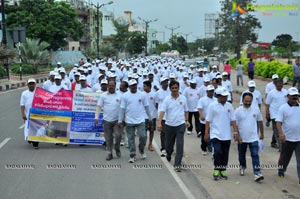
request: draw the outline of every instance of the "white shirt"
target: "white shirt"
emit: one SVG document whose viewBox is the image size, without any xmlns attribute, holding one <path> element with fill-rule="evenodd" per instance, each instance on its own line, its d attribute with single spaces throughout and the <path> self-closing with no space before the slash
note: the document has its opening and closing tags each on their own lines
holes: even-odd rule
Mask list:
<svg viewBox="0 0 300 199">
<path fill-rule="evenodd" d="M 152 119 L 155 118 L 156 118 L 157 113 L 156 109 L 155 96 L 155 92 L 151 90 L 152 91 L 148 93 L 146 92 L 142 92 L 145 94 L 146 98 L 149 103 L 149 108 Z M 145 119 L 149 119 L 146 113 L 146 111 L 144 111 Z"/>
<path fill-rule="evenodd" d="M 89 87 L 82 88 L 81 85 L 79 90 L 85 92 L 92 92 L 92 89 Z"/>
<path fill-rule="evenodd" d="M 99 90 L 101 90 L 101 86 L 100 83 L 97 83 L 92 86 L 92 91 L 95 92 Z"/>
<path fill-rule="evenodd" d="M 188 106 L 188 111 L 191 112 L 198 112 L 197 105 L 198 107 L 198 102 L 200 98 L 200 93 L 199 88 L 195 87 L 197 88 L 194 89 L 190 87 L 187 87 L 183 92 L 183 94 L 187 100 Z"/>
<path fill-rule="evenodd" d="M 265 91 L 266 94 L 270 94 L 268 93 L 276 88 L 274 83 L 273 82 L 269 82 L 266 86 Z"/>
<path fill-rule="evenodd" d="M 266 104 L 270 106 L 269 108 L 271 119 L 276 119 L 278 111 L 281 105 L 285 104 L 287 101 L 287 90 L 283 88 L 281 89 L 283 90 L 279 91 L 276 89 L 272 90 L 268 95 L 266 100 Z"/>
<path fill-rule="evenodd" d="M 223 105 L 217 101 L 215 101 L 209 105 L 206 117 L 206 121 L 210 122 L 210 139 L 216 138 L 220 140 L 231 140 L 231 121 L 235 121 L 235 117 L 233 107 L 229 102 L 227 102 Z"/>
<path fill-rule="evenodd" d="M 178 95 L 180 96 L 176 99 L 175 99 L 170 95 L 166 97 L 166 98 L 163 102 L 161 111 L 165 113 L 165 124 L 169 125 L 170 126 L 179 126 L 185 123 L 185 112 L 189 111 L 188 110 L 187 102 L 186 98 L 182 95 Z"/>
<path fill-rule="evenodd" d="M 207 90 L 207 86 L 203 85 L 199 88 L 200 98 L 203 97 L 205 97 L 207 95 L 206 88 Z"/>
<path fill-rule="evenodd" d="M 250 92 L 249 89 L 244 91 L 243 91 L 240 97 L 240 105 L 244 104 L 243 103 L 242 100 L 243 100 L 242 98 L 243 94 L 247 92 L 247 93 L 251 93 L 253 95 L 253 99 L 252 102 L 251 107 L 258 107 L 258 109 L 260 104 L 261 106 L 262 102 L 262 96 L 260 92 L 261 91 L 259 91 L 255 89 L 254 92 Z"/>
<path fill-rule="evenodd" d="M 125 122 L 129 124 L 139 124 L 145 121 L 145 118 L 143 113 L 145 109 L 146 106 L 149 106 L 148 102 L 144 94 L 141 92 L 137 90 L 137 92 L 135 93 L 131 93 L 131 91 L 126 92 L 122 97 L 121 99 L 121 103 L 120 107 L 123 109 L 125 109 Z"/>
<path fill-rule="evenodd" d="M 50 85 L 49 91 L 53 93 L 57 93 L 58 91 L 62 89 L 67 90 L 69 89 L 64 85 L 62 84 L 58 86 L 55 84 L 51 86 Z"/>
<path fill-rule="evenodd" d="M 27 118 L 25 127 L 24 128 L 24 139 L 27 140 L 29 131 L 28 126 L 27 127 L 29 120 L 29 116 L 30 108 L 32 107 L 32 103 L 34 96 L 35 91 L 32 92 L 28 90 L 24 91 L 23 91 L 21 95 L 20 102 L 20 106 L 24 106 L 25 108 L 25 114 Z"/>
<path fill-rule="evenodd" d="M 254 107 L 250 106 L 250 108 L 246 108 L 243 106 L 239 106 L 235 111 L 235 115 L 239 134 L 243 142 L 248 143 L 258 141 L 259 137 L 258 136 L 257 125 L 257 121 L 261 121 L 263 120 L 262 115 L 258 107 Z"/>
<path fill-rule="evenodd" d="M 66 86 L 66 90 L 71 90 L 71 82 L 66 76 L 63 80 L 62 78 L 61 84 Z"/>
<path fill-rule="evenodd" d="M 108 92 L 104 92 L 106 93 L 101 94 L 99 99 L 97 105 L 100 106 L 102 111 L 103 111 L 103 120 L 110 122 L 117 121 L 119 113 L 121 100 L 121 95 L 118 93 L 114 93 L 112 94 Z"/>
<path fill-rule="evenodd" d="M 55 83 L 49 80 L 48 80 L 44 82 L 42 88 L 48 91 L 49 91 L 50 87 L 51 86 L 55 84 Z"/>
<path fill-rule="evenodd" d="M 298 103 L 298 106 L 290 106 L 290 104 L 286 103 L 280 107 L 280 108 L 277 115 L 276 121 L 282 122 L 282 130 L 286 137 L 287 142 L 288 141 L 295 142 L 299 142 L 300 140 L 300 124 L 299 120 L 300 116 L 300 107 Z"/>
<path fill-rule="evenodd" d="M 204 85 L 204 77 L 202 76 L 203 77 L 198 76 L 196 77 L 195 78 L 197 85 L 198 89 L 199 88 L 203 85 Z"/>
<path fill-rule="evenodd" d="M 157 91 L 155 97 L 155 103 L 159 104 L 158 105 L 158 110 L 157 108 L 158 115 L 161 112 L 162 108 L 162 104 L 165 98 L 170 95 L 170 93 L 169 89 L 165 90 L 161 89 Z M 163 119 L 164 121 L 165 119 L 165 115 Z"/>
<path fill-rule="evenodd" d="M 232 93 L 233 92 L 233 88 L 231 82 L 229 80 L 223 81 L 223 79 L 221 83 L 222 87 L 226 88 L 229 93 Z M 231 100 L 231 95 L 228 95 L 227 100 L 227 101 L 231 101 L 232 99 Z"/>
<path fill-rule="evenodd" d="M 206 117 L 208 108 L 211 103 L 216 101 L 216 98 L 214 97 L 210 98 L 207 96 L 203 96 L 205 97 L 200 98 L 198 102 L 198 107 L 196 108 L 201 109 L 202 109 L 202 114 L 203 112 L 204 117 Z M 205 124 L 205 120 L 201 120 L 201 117 L 200 119 L 200 123 Z"/>
</svg>

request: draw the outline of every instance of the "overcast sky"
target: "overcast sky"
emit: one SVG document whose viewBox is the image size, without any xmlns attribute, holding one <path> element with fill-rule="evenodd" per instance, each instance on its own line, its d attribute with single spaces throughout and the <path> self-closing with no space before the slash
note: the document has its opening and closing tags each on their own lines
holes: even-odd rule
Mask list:
<svg viewBox="0 0 300 199">
<path fill-rule="evenodd" d="M 196 37 L 204 37 L 205 33 L 204 28 L 204 22 L 205 24 L 204 15 L 207 13 L 215 13 L 220 12 L 220 8 L 221 8 L 219 0 L 114 0 L 114 4 L 106 6 L 107 10 L 113 11 L 116 16 L 124 16 L 124 11 L 128 10 L 132 11 L 134 20 L 140 17 L 146 20 L 152 20 L 158 18 L 157 22 L 150 23 L 150 26 L 159 31 L 165 31 L 166 41 L 172 32 L 164 27 L 175 27 L 179 26 L 181 27 L 173 32 L 176 33 L 184 33 L 186 34 L 192 32 L 192 34 L 188 36 L 188 41 L 192 41 L 196 39 Z M 271 3 L 279 4 L 279 3 L 287 5 L 294 4 L 298 4 L 298 10 L 293 12 L 297 16 L 288 16 L 290 11 L 281 11 L 285 16 L 275 16 L 274 11 L 266 11 L 266 13 L 270 13 L 274 16 L 263 16 L 262 12 L 258 11 L 254 12 L 261 22 L 263 28 L 258 31 L 260 41 L 270 42 L 278 35 L 284 33 L 290 34 L 295 40 L 300 40 L 300 0 L 257 0 L 256 4 L 260 5 L 263 4 L 273 4 Z M 102 0 L 98 3 L 104 3 L 110 0 Z M 162 38 L 162 34 L 158 37 Z M 92 1 L 97 2 L 97 0 Z"/>
</svg>

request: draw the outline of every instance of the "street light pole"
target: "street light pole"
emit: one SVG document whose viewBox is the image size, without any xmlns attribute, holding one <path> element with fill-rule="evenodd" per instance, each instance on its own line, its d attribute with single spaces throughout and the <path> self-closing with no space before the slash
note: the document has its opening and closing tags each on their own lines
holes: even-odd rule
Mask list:
<svg viewBox="0 0 300 199">
<path fill-rule="evenodd" d="M 149 55 L 148 54 L 148 48 L 147 50 L 148 46 L 148 33 L 149 23 L 154 22 L 155 22 L 159 19 L 149 20 L 145 20 L 140 17 L 137 17 L 145 23 L 145 34 L 146 38 L 145 51 L 145 56 Z"/>
<path fill-rule="evenodd" d="M 2 21 L 2 25 L 1 23 L 2 29 L 2 40 L 1 42 L 4 48 L 8 47 L 7 46 L 7 43 L 6 28 L 5 11 L 4 2 L 6 1 L 2 0 L 1 1 L 1 7 Z M 3 64 L 6 69 L 6 73 L 7 73 L 8 80 L 10 80 L 9 70 L 8 63 L 8 58 L 5 58 Z"/>
<path fill-rule="evenodd" d="M 179 26 L 178 26 L 174 28 L 175 27 L 170 27 L 170 28 L 166 26 L 165 28 L 171 30 L 171 46 L 173 51 L 174 45 L 173 36 L 174 30 L 178 29 L 179 28 L 181 27 Z"/>
<path fill-rule="evenodd" d="M 97 28 L 96 37 L 97 35 L 96 40 L 96 44 L 97 54 L 97 58 L 101 57 L 100 56 L 99 42 L 100 40 L 100 25 L 99 21 L 100 15 L 100 8 L 106 5 L 109 5 L 113 3 L 113 1 L 110 1 L 110 2 L 103 4 L 101 4 L 97 3 L 97 5 L 91 4 L 97 10 L 96 15 L 97 18 L 96 19 L 97 23 L 96 30 Z"/>
</svg>

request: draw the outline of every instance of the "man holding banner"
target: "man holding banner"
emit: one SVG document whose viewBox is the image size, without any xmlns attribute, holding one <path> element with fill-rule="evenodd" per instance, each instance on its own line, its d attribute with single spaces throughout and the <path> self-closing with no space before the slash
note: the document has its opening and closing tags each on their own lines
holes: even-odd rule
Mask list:
<svg viewBox="0 0 300 199">
<path fill-rule="evenodd" d="M 122 136 L 122 130 L 118 123 L 119 110 L 120 110 L 121 95 L 120 94 L 116 92 L 116 82 L 112 80 L 111 79 L 108 83 L 108 92 L 103 93 L 100 97 L 97 104 L 94 123 L 96 127 L 97 126 L 100 112 L 103 111 L 103 126 L 106 144 L 108 154 L 106 158 L 107 161 L 113 159 L 112 151 L 113 149 L 113 145 L 114 143 L 113 138 L 115 138 L 115 146 L 116 156 L 121 158 L 120 144 Z"/>
<path fill-rule="evenodd" d="M 21 98 L 20 101 L 21 110 L 22 118 L 23 119 L 25 124 L 24 129 L 25 140 L 29 139 L 28 138 L 28 133 L 29 129 L 28 128 L 29 112 L 31 107 L 32 107 L 32 103 L 34 96 L 35 91 L 36 83 L 35 79 L 31 78 L 27 81 L 28 90 L 22 92 Z M 28 142 L 33 144 L 34 149 L 38 149 L 39 142 Z"/>
</svg>

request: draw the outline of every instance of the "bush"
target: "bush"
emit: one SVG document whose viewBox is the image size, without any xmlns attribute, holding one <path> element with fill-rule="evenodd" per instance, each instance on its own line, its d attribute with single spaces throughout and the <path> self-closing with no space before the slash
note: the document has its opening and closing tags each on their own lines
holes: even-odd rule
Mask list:
<svg viewBox="0 0 300 199">
<path fill-rule="evenodd" d="M 0 66 L 0 77 L 2 77 L 6 76 L 6 71 L 4 67 L 2 66 Z"/>
<path fill-rule="evenodd" d="M 35 74 L 37 73 L 36 68 L 36 67 L 29 64 L 22 64 L 22 74 Z M 11 68 L 11 72 L 16 74 L 20 74 L 20 64 L 13 64 L 15 65 L 11 65 L 10 70 Z"/>
</svg>

